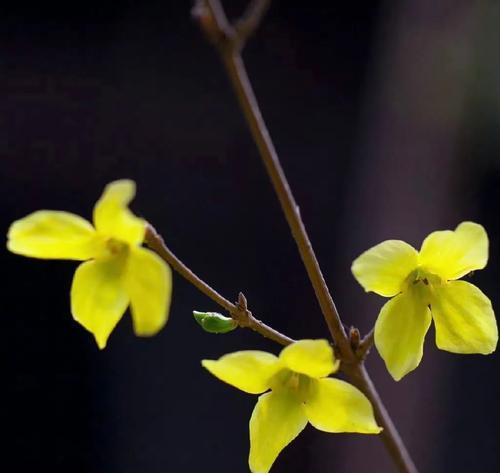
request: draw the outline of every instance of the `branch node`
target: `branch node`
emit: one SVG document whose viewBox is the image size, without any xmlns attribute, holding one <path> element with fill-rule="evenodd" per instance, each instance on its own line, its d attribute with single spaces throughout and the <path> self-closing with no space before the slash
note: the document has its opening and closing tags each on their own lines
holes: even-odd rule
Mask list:
<svg viewBox="0 0 500 473">
<path fill-rule="evenodd" d="M 352 349 L 355 351 L 358 349 L 360 342 L 360 338 L 361 338 L 359 330 L 355 327 L 351 326 L 349 330 L 349 337 Z"/>
<path fill-rule="evenodd" d="M 357 349 L 354 350 L 357 358 L 361 363 L 364 360 L 370 351 L 374 343 L 374 328 L 359 342 Z"/>
<path fill-rule="evenodd" d="M 255 32 L 260 24 L 262 18 L 268 9 L 270 4 L 270 0 L 253 0 L 248 6 L 242 17 L 233 23 L 229 22 L 222 6 L 219 0 L 196 0 L 191 12 L 192 18 L 196 20 L 203 31 L 211 43 L 226 54 L 232 54 L 241 52 L 247 41 Z"/>
<path fill-rule="evenodd" d="M 216 46 L 220 50 L 229 48 L 230 49 L 234 48 L 235 41 L 237 36 L 235 30 L 229 22 L 219 2 L 213 2 L 209 0 L 197 0 L 191 10 L 191 15 L 194 20 L 197 21 L 201 29 L 205 34 L 209 41 Z"/>
<path fill-rule="evenodd" d="M 248 310 L 247 300 L 245 296 L 242 292 L 239 292 L 238 297 L 237 305 L 239 309 L 246 311 Z"/>
</svg>

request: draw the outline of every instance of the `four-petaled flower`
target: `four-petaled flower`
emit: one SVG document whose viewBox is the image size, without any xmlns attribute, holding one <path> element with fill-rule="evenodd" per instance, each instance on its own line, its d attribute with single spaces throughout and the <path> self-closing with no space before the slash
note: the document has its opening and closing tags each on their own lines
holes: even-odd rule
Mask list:
<svg viewBox="0 0 500 473">
<path fill-rule="evenodd" d="M 247 393 L 258 394 L 271 390 L 259 397 L 250 420 L 250 444 L 249 465 L 252 473 L 267 473 L 279 454 L 305 427 L 309 421 L 317 429 L 327 432 L 351 432 L 375 434 L 381 431 L 374 418 L 372 407 L 369 401 L 358 389 L 346 382 L 327 377 L 338 369 L 339 363 L 334 359 L 333 350 L 325 340 L 301 340 L 283 349 L 279 358 L 272 354 L 260 351 L 241 351 L 226 355 L 218 360 L 203 360 L 202 365 L 219 379 Z"/>
<path fill-rule="evenodd" d="M 95 335 L 99 348 L 104 348 L 110 334 L 130 304 L 134 330 L 137 336 L 151 336 L 158 332 L 167 321 L 171 296 L 171 270 L 155 253 L 140 246 L 145 239 L 146 222 L 132 214 L 128 207 L 135 194 L 135 182 L 128 180 L 119 180 L 108 185 L 94 208 L 93 217 L 95 228 L 87 221 L 76 215 L 61 211 L 41 210 L 13 223 L 9 229 L 7 246 L 10 251 L 25 256 L 48 259 L 65 259 L 86 261 L 76 269 L 71 290 L 71 309 L 74 319 Z"/>
<path fill-rule="evenodd" d="M 455 353 L 472 353 L 489 354 L 495 350 L 498 339 L 498 330 L 491 302 L 475 285 L 457 280 L 472 271 L 482 269 L 486 266 L 488 258 L 488 238 L 483 226 L 470 222 L 463 222 L 453 231 L 434 231 L 425 239 L 419 252 L 403 241 L 389 240 L 378 244 L 361 255 L 353 262 L 352 272 L 364 289 L 392 299 L 383 306 L 375 325 L 375 344 L 393 378 L 399 380 L 419 365 L 423 354 L 424 339 L 433 318 L 436 332 L 436 343 L 438 348 Z"/>
</svg>

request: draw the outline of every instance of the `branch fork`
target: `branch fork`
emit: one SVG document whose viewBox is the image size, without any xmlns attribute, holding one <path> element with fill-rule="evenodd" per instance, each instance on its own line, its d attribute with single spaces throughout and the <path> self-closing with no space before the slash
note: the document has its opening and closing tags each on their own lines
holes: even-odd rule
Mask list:
<svg viewBox="0 0 500 473">
<path fill-rule="evenodd" d="M 248 40 L 255 32 L 260 24 L 262 18 L 267 11 L 270 5 L 270 0 L 254 0 L 250 2 L 242 17 L 233 23 L 229 22 L 220 2 L 208 0 L 196 0 L 191 12 L 192 16 L 198 23 L 211 43 L 215 45 L 219 50 L 224 50 L 225 54 L 236 54 L 241 52 L 245 46 Z"/>
</svg>

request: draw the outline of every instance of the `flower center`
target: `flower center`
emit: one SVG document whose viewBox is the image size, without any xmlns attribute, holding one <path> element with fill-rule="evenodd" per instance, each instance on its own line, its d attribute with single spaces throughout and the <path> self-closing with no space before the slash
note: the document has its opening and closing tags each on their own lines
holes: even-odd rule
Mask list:
<svg viewBox="0 0 500 473">
<path fill-rule="evenodd" d="M 311 382 L 311 378 L 306 375 L 292 371 L 288 369 L 284 369 L 276 374 L 271 382 L 271 389 L 275 391 L 286 390 L 294 394 L 302 403 L 306 398 L 310 388 Z"/>
<path fill-rule="evenodd" d="M 406 279 L 401 288 L 402 292 L 409 292 L 413 297 L 418 299 L 430 308 L 432 299 L 433 299 L 434 289 L 445 284 L 447 280 L 443 280 L 440 276 L 433 273 L 422 267 L 419 267 L 411 272 Z"/>
<path fill-rule="evenodd" d="M 403 285 L 403 289 L 406 290 L 416 286 L 438 286 L 442 285 L 445 281 L 439 276 L 429 271 L 422 267 L 418 267 L 418 268 L 411 272 L 406 279 Z"/>
<path fill-rule="evenodd" d="M 119 256 L 125 254 L 128 250 L 128 244 L 122 241 L 118 240 L 114 238 L 110 238 L 105 241 L 105 246 L 107 253 L 108 251 L 109 256 Z"/>
</svg>

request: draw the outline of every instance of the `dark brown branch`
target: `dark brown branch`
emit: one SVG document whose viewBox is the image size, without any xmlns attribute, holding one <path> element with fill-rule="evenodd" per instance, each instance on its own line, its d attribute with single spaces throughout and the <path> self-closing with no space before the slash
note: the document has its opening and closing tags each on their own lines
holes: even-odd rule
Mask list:
<svg viewBox="0 0 500 473">
<path fill-rule="evenodd" d="M 240 53 L 242 41 L 236 28 L 229 23 L 219 0 L 198 0 L 194 11 L 194 15 L 205 34 L 217 48 L 242 110 L 280 203 L 313 287 L 324 317 L 336 346 L 336 350 L 342 362 L 343 370 L 352 382 L 358 386 L 372 402 L 377 420 L 384 429 L 381 434 L 387 449 L 401 473 L 418 473 L 416 468 L 373 384 L 366 371 L 362 360 L 353 349 L 350 339 L 347 335 L 324 278 L 299 212 L 298 208 L 281 165 L 269 133 L 262 116 Z M 256 28 L 258 21 L 252 28 Z"/>
<path fill-rule="evenodd" d="M 237 322 L 240 327 L 249 328 L 263 336 L 285 346 L 294 342 L 294 340 L 282 334 L 254 317 L 248 309 L 246 299 L 244 295 L 240 293 L 236 305 L 230 302 L 195 274 L 183 263 L 174 254 L 165 244 L 162 238 L 156 231 L 152 225 L 148 225 L 145 240 L 147 245 L 153 250 L 177 272 L 204 294 L 228 312 L 233 319 Z"/>
</svg>

